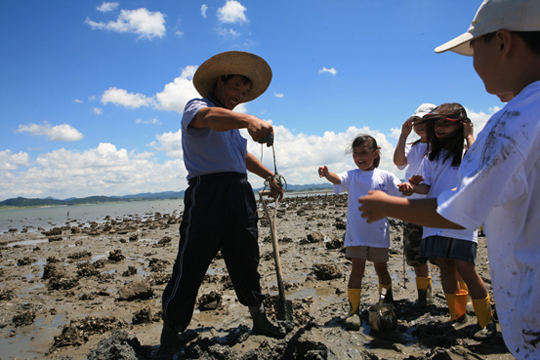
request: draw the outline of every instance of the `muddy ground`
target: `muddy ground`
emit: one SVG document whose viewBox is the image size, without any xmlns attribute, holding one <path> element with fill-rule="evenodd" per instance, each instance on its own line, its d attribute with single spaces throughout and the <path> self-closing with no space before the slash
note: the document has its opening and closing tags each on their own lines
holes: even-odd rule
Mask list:
<svg viewBox="0 0 540 360">
<path fill-rule="evenodd" d="M 397 329 L 376 334 L 370 329 L 368 307 L 378 302 L 378 281 L 372 265 L 368 263 L 363 284 L 361 311 L 362 327 L 357 331 L 345 330 L 344 319 L 348 311 L 347 280 L 352 264 L 344 258 L 342 241 L 345 230 L 347 195 L 312 195 L 286 198 L 278 207 L 277 229 L 287 299 L 293 302 L 294 322 L 280 322 L 281 327 L 289 331 L 285 338 L 279 340 L 251 334 L 251 322 L 247 308 L 238 303 L 222 259 L 215 259 L 199 292 L 199 301 L 191 323 L 178 345 L 177 358 L 226 359 L 498 359 L 513 359 L 505 346 L 501 335 L 482 343 L 468 337 L 476 321 L 473 313 L 467 323 L 456 329 L 448 325 L 449 317 L 437 267 L 429 267 L 433 277 L 435 305 L 420 310 L 413 305 L 416 295 L 414 272 L 403 263 L 400 221 L 391 220 L 391 243 L 389 267 L 392 275 Z M 139 218 L 128 216 L 114 219 L 104 216 L 102 223 L 71 222 L 48 231 L 28 227 L 0 235 L 0 359 L 151 359 L 157 347 L 161 328 L 160 297 L 170 274 L 177 250 L 179 219 L 176 215 L 155 213 Z M 268 295 L 266 305 L 270 318 L 276 323 L 275 301 L 278 293 L 270 230 L 261 207 L 260 238 L 261 261 L 259 269 L 264 290 Z M 480 238 L 476 266 L 492 296 L 485 236 Z"/>
</svg>

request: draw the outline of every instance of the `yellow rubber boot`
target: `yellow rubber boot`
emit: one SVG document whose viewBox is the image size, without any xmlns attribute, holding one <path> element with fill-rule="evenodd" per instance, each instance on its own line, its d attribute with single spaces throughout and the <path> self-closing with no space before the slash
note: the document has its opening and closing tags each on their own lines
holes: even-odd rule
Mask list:
<svg viewBox="0 0 540 360">
<path fill-rule="evenodd" d="M 432 289 L 432 278 L 428 276 L 429 277 L 416 277 L 416 283 L 417 287 L 418 297 L 417 305 L 420 307 L 425 307 L 433 304 Z"/>
<path fill-rule="evenodd" d="M 345 327 L 350 330 L 359 330 L 361 325 L 361 320 L 357 313 L 360 305 L 361 289 L 357 289 L 349 288 L 348 291 L 348 295 L 350 308 L 349 313 L 345 322 Z"/>
<path fill-rule="evenodd" d="M 477 318 L 477 324 L 473 332 L 473 336 L 472 337 L 476 340 L 481 341 L 488 340 L 494 336 L 495 336 L 497 332 L 496 325 L 493 318 L 492 313 L 489 294 L 485 299 L 472 299 L 475 311 Z"/>
<path fill-rule="evenodd" d="M 461 290 L 466 291 L 468 294 L 469 290 L 467 284 L 466 285 L 465 281 L 461 280 L 460 282 L 459 280 L 459 285 Z"/>
<path fill-rule="evenodd" d="M 486 328 L 488 324 L 492 322 L 492 313 L 489 294 L 485 299 L 472 299 L 474 308 L 476 315 L 478 324 L 481 329 Z"/>
<path fill-rule="evenodd" d="M 469 296 L 467 304 L 467 310 L 466 308 L 467 314 L 472 315 L 474 312 L 474 308 L 472 300 L 473 299 Z M 469 290 L 467 284 L 466 285 L 465 281 L 461 280 L 459 283 L 460 289 L 463 291 L 469 292 Z"/>
<path fill-rule="evenodd" d="M 349 288 L 348 291 L 348 295 L 350 308 L 348 316 L 350 317 L 351 316 L 357 313 L 359 307 L 361 294 L 361 289 L 357 289 Z"/>
<path fill-rule="evenodd" d="M 450 314 L 451 318 L 449 322 L 454 323 L 458 322 L 461 323 L 465 322 L 466 318 L 466 309 L 468 292 L 461 290 L 460 294 L 445 294 L 447 301 Z"/>
<path fill-rule="evenodd" d="M 386 293 L 383 303 L 393 304 L 393 300 L 392 285 L 391 283 L 387 285 L 384 285 L 379 283 L 379 298 L 382 291 L 382 289 L 386 289 Z"/>
</svg>

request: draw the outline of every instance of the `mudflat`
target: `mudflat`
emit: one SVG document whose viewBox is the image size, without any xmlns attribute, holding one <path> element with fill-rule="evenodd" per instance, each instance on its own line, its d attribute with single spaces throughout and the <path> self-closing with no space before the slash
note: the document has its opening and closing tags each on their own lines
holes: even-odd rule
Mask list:
<svg viewBox="0 0 540 360">
<path fill-rule="evenodd" d="M 500 331 L 494 338 L 481 342 L 471 339 L 470 334 L 476 323 L 474 313 L 470 311 L 467 322 L 455 328 L 448 324 L 449 316 L 437 266 L 430 266 L 430 274 L 433 278 L 434 305 L 419 309 L 414 303 L 417 298 L 414 271 L 403 262 L 401 221 L 390 219 L 391 239 L 389 267 L 392 278 L 397 329 L 374 333 L 369 325 L 369 307 L 378 303 L 378 280 L 371 263 L 367 263 L 362 289 L 360 316 L 362 323 L 359 330 L 346 330 L 344 321 L 348 311 L 347 284 L 352 264 L 344 257 L 343 241 L 346 225 L 347 195 L 288 196 L 278 205 L 276 226 L 286 295 L 293 305 L 293 321 L 276 320 L 277 281 L 269 223 L 260 207 L 259 240 L 261 257 L 259 269 L 263 291 L 268 294 L 265 304 L 270 319 L 288 332 L 284 339 L 275 339 L 252 334 L 249 311 L 237 301 L 223 258 L 218 255 L 211 265 L 200 289 L 198 301 L 189 329 L 179 336 L 176 357 L 180 359 L 410 359 L 513 359 L 504 344 Z M 152 359 L 158 345 L 161 328 L 161 294 L 170 276 L 178 247 L 178 229 L 182 215 L 154 213 L 140 218 L 125 217 L 112 219 L 103 213 L 103 221 L 98 223 L 71 222 L 53 229 L 4 233 L 0 237 L 0 359 Z M 496 301 L 492 293 L 485 237 L 480 236 L 477 257 L 477 269 L 485 282 L 496 309 Z M 268 202 L 272 213 L 274 203 Z"/>
</svg>

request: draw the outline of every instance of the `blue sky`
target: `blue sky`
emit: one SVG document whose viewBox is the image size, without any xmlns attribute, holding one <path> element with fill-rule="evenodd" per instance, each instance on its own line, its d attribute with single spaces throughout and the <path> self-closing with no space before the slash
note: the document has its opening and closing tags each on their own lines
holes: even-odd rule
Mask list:
<svg viewBox="0 0 540 360">
<path fill-rule="evenodd" d="M 382 148 L 381 168 L 403 175 L 392 164 L 392 156 L 401 125 L 421 103 L 459 102 L 466 107 L 477 131 L 481 129 L 491 114 L 504 105 L 496 97 L 486 93 L 482 82 L 473 69 L 472 58 L 451 53 L 435 54 L 434 48 L 466 31 L 481 0 L 421 0 L 337 1 L 299 0 L 289 1 L 222 0 L 216 1 L 175 1 L 145 0 L 112 2 L 47 0 L 21 1 L 0 1 L 0 200 L 19 196 L 64 198 L 97 195 L 116 195 L 186 189 L 186 173 L 182 159 L 180 123 L 182 110 L 187 100 L 198 96 L 191 83 L 193 73 L 200 64 L 217 53 L 232 50 L 248 51 L 263 57 L 273 69 L 273 80 L 266 93 L 254 101 L 236 108 L 271 122 L 274 126 L 277 168 L 290 184 L 322 183 L 316 168 L 326 164 L 334 173 L 354 168 L 347 149 L 355 135 L 365 132 L 374 135 Z M 248 149 L 272 169 L 272 151 L 248 140 Z M 261 186 L 262 181 L 252 174 L 250 180 L 255 188 Z"/>
</svg>

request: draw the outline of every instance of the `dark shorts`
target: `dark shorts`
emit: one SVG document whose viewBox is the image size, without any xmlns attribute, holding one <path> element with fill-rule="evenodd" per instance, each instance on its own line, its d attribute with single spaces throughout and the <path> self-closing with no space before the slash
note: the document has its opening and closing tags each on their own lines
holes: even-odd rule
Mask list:
<svg viewBox="0 0 540 360">
<path fill-rule="evenodd" d="M 423 239 L 420 251 L 421 256 L 441 258 L 465 261 L 475 263 L 477 250 L 477 243 L 472 241 L 465 240 L 445 237 L 443 236 L 430 236 Z"/>
<path fill-rule="evenodd" d="M 423 227 L 418 225 L 406 222 L 403 222 L 403 234 L 404 254 L 407 265 L 415 267 L 420 266 L 426 264 L 428 260 L 433 264 L 437 265 L 436 259 L 434 258 L 421 257 L 419 253 L 422 241 Z"/>
</svg>

